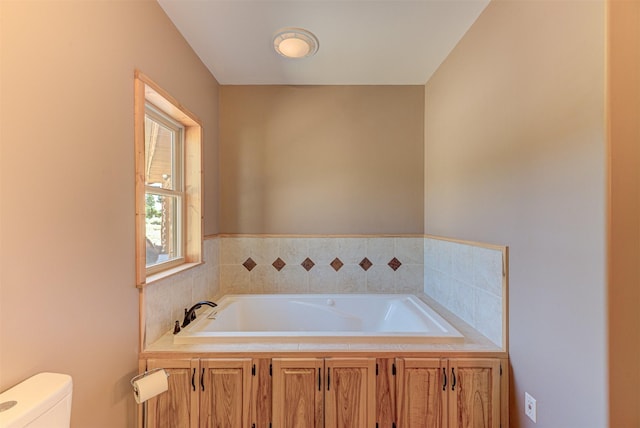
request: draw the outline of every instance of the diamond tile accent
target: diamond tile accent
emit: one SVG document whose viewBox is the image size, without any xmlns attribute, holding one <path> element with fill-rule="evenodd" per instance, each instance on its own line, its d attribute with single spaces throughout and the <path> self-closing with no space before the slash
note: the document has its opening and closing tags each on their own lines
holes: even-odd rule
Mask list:
<svg viewBox="0 0 640 428">
<path fill-rule="evenodd" d="M 249 271 L 251 271 L 257 264 L 250 256 L 243 264 L 244 267 Z"/>
<path fill-rule="evenodd" d="M 340 270 L 340 269 L 344 264 L 340 259 L 336 257 L 330 264 L 331 266 L 336 272 Z"/>
<path fill-rule="evenodd" d="M 307 257 L 301 264 L 301 265 L 306 271 L 310 271 L 313 267 L 315 264 L 312 260 Z"/>
<path fill-rule="evenodd" d="M 392 270 L 396 271 L 402 264 L 398 259 L 394 257 L 388 264 L 391 268 Z"/>
<path fill-rule="evenodd" d="M 284 267 L 286 264 L 282 259 L 278 257 L 272 264 L 273 267 L 278 271 L 279 271 L 284 268 Z"/>
<path fill-rule="evenodd" d="M 366 271 L 374 264 L 366 257 L 362 259 L 362 260 L 359 264 L 360 267 L 365 271 Z"/>
</svg>

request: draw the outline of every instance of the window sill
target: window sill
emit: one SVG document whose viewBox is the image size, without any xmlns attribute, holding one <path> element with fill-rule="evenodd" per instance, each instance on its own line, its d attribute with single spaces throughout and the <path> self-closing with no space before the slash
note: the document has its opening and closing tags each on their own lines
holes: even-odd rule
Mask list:
<svg viewBox="0 0 640 428">
<path fill-rule="evenodd" d="M 185 263 L 175 267 L 147 276 L 145 282 L 142 284 L 138 284 L 138 288 L 142 288 L 151 284 L 165 279 L 169 277 L 186 271 L 203 264 L 203 262 L 195 262 L 193 263 Z"/>
</svg>

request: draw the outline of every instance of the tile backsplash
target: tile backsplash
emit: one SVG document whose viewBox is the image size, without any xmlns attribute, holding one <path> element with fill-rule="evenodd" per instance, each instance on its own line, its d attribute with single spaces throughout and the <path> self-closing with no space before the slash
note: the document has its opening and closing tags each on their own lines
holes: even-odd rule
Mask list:
<svg viewBox="0 0 640 428">
<path fill-rule="evenodd" d="M 218 261 L 219 257 L 219 241 L 216 237 L 203 240 L 203 264 L 176 275 L 171 276 L 143 288 L 144 296 L 145 320 L 145 334 L 144 343 L 148 344 L 153 342 L 173 327 L 175 320 L 183 321 L 184 313 L 184 308 L 188 308 L 196 302 L 203 300 L 209 300 L 214 296 L 220 294 Z"/>
<path fill-rule="evenodd" d="M 506 280 L 506 248 L 502 247 L 451 241 L 444 239 L 426 237 L 424 241 L 424 292 L 477 330 L 499 346 L 503 346 L 503 313 L 506 317 L 504 299 L 506 298 L 503 285 Z"/>
<path fill-rule="evenodd" d="M 300 237 L 282 236 L 217 236 L 205 239 L 203 265 L 145 287 L 145 344 L 149 344 L 173 327 L 174 321 L 182 319 L 184 309 L 201 300 L 209 300 L 224 294 L 297 293 L 425 293 L 486 336 L 502 347 L 503 282 L 503 252 L 498 247 L 492 248 L 421 236 L 355 236 Z"/>
<path fill-rule="evenodd" d="M 422 237 L 221 237 L 220 242 L 220 277 L 221 291 L 226 294 L 253 293 L 416 293 L 423 289 L 423 274 L 424 246 Z"/>
</svg>

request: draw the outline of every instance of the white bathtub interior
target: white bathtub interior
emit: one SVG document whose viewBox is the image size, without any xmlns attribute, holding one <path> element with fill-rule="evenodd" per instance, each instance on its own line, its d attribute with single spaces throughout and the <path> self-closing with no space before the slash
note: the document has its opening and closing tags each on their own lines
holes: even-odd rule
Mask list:
<svg viewBox="0 0 640 428">
<path fill-rule="evenodd" d="M 397 340 L 427 342 L 461 341 L 464 336 L 441 316 L 415 295 L 403 294 L 283 294 L 279 295 L 228 295 L 219 300 L 217 308 L 201 312 L 200 317 L 173 337 L 174 344 L 214 343 L 253 341 L 308 341 L 327 340 L 352 342 L 378 340 L 389 342 Z"/>
</svg>

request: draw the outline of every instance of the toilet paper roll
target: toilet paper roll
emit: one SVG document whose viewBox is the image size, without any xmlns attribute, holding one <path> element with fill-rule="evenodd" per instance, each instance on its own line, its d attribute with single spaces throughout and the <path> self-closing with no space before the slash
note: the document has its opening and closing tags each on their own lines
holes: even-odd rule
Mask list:
<svg viewBox="0 0 640 428">
<path fill-rule="evenodd" d="M 163 370 L 158 370 L 134 381 L 133 383 L 134 391 L 134 395 L 137 403 L 140 404 L 157 395 L 168 390 L 168 381 L 166 372 Z"/>
</svg>

